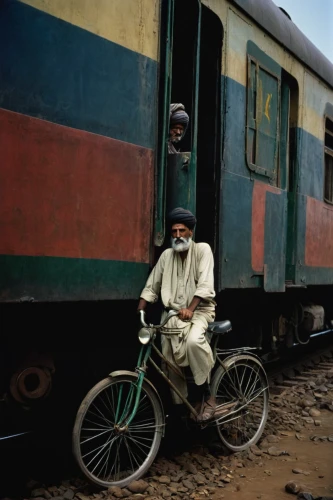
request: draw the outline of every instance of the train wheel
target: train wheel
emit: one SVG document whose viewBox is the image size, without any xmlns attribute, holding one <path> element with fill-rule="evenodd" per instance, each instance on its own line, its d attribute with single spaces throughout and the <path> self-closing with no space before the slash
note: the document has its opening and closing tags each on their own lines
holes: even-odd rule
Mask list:
<svg viewBox="0 0 333 500">
<path fill-rule="evenodd" d="M 220 438 L 227 448 L 235 452 L 241 451 L 246 449 L 257 442 L 261 436 L 265 426 L 268 414 L 268 399 L 269 399 L 267 378 L 261 365 L 257 362 L 249 361 L 247 356 L 235 356 L 227 360 L 225 368 L 221 366 L 216 370 L 211 386 L 212 393 L 216 398 L 218 408 L 216 418 L 217 430 Z M 224 405 L 230 410 L 224 416 L 223 409 Z M 219 411 L 223 416 L 219 418 Z"/>
<path fill-rule="evenodd" d="M 98 485 L 106 488 L 112 486 L 125 487 L 131 482 L 142 477 L 151 465 L 158 451 L 163 431 L 164 422 L 162 409 L 159 401 L 152 388 L 144 380 L 136 415 L 128 426 L 122 424 L 124 418 L 131 413 L 133 406 L 129 402 L 136 393 L 136 378 L 129 375 L 122 375 L 116 377 L 104 379 L 93 387 L 83 401 L 78 411 L 73 432 L 73 453 L 82 471 L 89 480 Z"/>
</svg>

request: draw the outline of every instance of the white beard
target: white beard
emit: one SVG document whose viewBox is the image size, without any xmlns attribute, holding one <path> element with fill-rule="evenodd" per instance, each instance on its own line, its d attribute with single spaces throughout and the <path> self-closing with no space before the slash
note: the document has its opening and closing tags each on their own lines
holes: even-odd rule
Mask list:
<svg viewBox="0 0 333 500">
<path fill-rule="evenodd" d="M 171 238 L 171 243 L 173 250 L 175 250 L 177 252 L 183 252 L 188 250 L 190 246 L 192 239 L 190 236 L 188 239 L 182 237 L 180 238 Z M 181 240 L 181 243 L 176 243 L 177 240 Z"/>
<path fill-rule="evenodd" d="M 178 143 L 181 139 L 181 137 L 175 137 L 173 138 L 172 138 L 171 142 L 176 143 Z"/>
<path fill-rule="evenodd" d="M 177 143 L 181 141 L 183 137 L 183 133 L 181 136 L 178 136 L 171 138 L 170 139 L 171 142 L 176 144 Z"/>
</svg>

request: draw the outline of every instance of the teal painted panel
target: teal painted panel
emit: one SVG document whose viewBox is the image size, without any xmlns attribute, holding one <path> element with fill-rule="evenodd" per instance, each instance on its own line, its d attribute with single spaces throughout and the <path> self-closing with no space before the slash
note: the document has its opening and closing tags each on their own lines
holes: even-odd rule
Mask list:
<svg viewBox="0 0 333 500">
<path fill-rule="evenodd" d="M 222 96 L 222 102 L 228 102 L 228 107 L 226 108 L 223 123 L 224 128 L 223 147 L 223 161 L 225 169 L 241 176 L 250 178 L 251 173 L 246 165 L 245 146 L 246 120 L 246 88 L 237 82 L 229 78 L 223 77 L 223 88 L 226 94 Z"/>
<path fill-rule="evenodd" d="M 324 145 L 323 141 L 302 129 L 299 129 L 299 140 L 300 142 L 298 152 L 299 150 L 299 181 L 298 190 L 302 193 L 310 196 L 319 200 L 323 200 L 324 192 Z"/>
<path fill-rule="evenodd" d="M 246 139 L 247 161 L 248 168 L 252 171 L 264 176 L 269 177 L 276 186 L 277 175 L 278 147 L 280 112 L 280 82 L 281 68 L 274 60 L 270 58 L 263 52 L 252 42 L 248 42 L 247 47 L 248 58 L 247 119 L 247 135 Z"/>
<path fill-rule="evenodd" d="M 196 165 L 190 152 L 182 152 L 180 153 L 168 155 L 166 191 L 166 213 L 177 207 L 182 207 L 196 214 Z"/>
<path fill-rule="evenodd" d="M 224 171 L 222 172 L 222 195 L 221 200 L 219 246 L 221 253 L 218 260 L 220 264 L 219 273 L 219 280 L 218 284 L 219 290 L 227 288 L 249 288 L 258 286 L 258 280 L 253 275 L 251 263 L 252 198 L 253 184 L 249 179 Z"/>
<path fill-rule="evenodd" d="M 297 195 L 293 192 L 288 192 L 287 197 L 288 208 L 287 221 L 287 238 L 286 261 L 286 280 L 290 281 L 294 283 L 295 281 L 296 252 L 297 244 L 297 236 L 298 230 L 297 217 L 296 213 L 297 207 Z"/>
<path fill-rule="evenodd" d="M 0 260 L 1 275 L 0 280 L 0 301 L 17 301 L 26 296 L 33 297 L 35 301 L 61 301 L 134 299 L 138 298 L 148 276 L 149 270 L 148 264 L 130 262 L 84 259 L 76 259 L 51 257 L 11 256 L 1 255 Z"/>
</svg>

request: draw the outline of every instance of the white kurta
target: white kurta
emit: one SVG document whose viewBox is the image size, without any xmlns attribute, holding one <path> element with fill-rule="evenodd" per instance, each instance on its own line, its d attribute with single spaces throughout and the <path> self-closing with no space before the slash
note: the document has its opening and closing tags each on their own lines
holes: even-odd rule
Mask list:
<svg viewBox="0 0 333 500">
<path fill-rule="evenodd" d="M 163 354 L 169 362 L 178 367 L 190 366 L 196 385 L 202 385 L 209 377 L 210 372 L 214 364 L 213 354 L 210 346 L 205 337 L 205 333 L 209 322 L 213 321 L 215 317 L 215 305 L 214 276 L 213 272 L 214 266 L 213 254 L 209 245 L 205 243 L 196 243 L 192 241 L 186 259 L 182 261 L 180 255 L 172 249 L 165 250 L 152 271 L 140 296 L 148 302 L 156 302 L 160 292 L 163 304 L 167 308 L 178 310 L 189 306 L 194 296 L 200 297 L 201 301 L 195 311 L 191 320 L 185 322 L 176 317 L 171 318 L 163 330 L 164 334 L 170 329 L 179 332 L 175 335 L 162 335 L 162 350 Z M 187 395 L 187 383 L 169 368 L 168 376 L 186 398 Z M 182 402 L 177 395 L 173 392 L 174 402 Z M 162 319 L 168 313 L 163 312 Z"/>
</svg>

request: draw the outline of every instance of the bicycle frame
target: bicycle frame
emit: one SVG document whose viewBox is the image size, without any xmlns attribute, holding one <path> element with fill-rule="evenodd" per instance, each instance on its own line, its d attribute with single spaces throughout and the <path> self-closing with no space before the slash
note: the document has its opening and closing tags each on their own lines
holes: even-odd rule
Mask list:
<svg viewBox="0 0 333 500">
<path fill-rule="evenodd" d="M 150 336 L 149 342 L 141 347 L 135 371 L 139 374 L 137 380 L 133 385 L 127 397 L 124 409 L 120 418 L 120 422 L 117 424 L 120 429 L 130 424 L 135 416 L 139 403 L 143 381 L 146 375 L 148 361 L 175 392 L 193 415 L 197 417 L 198 413 L 195 409 L 172 382 L 151 357 L 152 350 L 179 376 L 185 379 L 183 373 L 170 363 L 163 355 L 154 343 L 157 331 L 164 325 L 152 326 L 145 325 Z M 218 336 L 216 336 L 212 347 L 215 363 L 218 362 L 227 372 L 225 362 L 233 356 L 247 354 L 252 351 L 258 348 L 245 347 L 235 349 L 217 350 Z M 251 352 L 249 359 L 253 361 L 261 368 L 260 358 Z M 116 421 L 118 421 L 119 413 L 118 415 L 122 394 L 120 392 L 116 416 Z M 228 417 L 238 412 L 247 405 L 244 405 L 229 413 Z M 220 355 L 227 356 L 227 358 L 221 359 Z M 225 421 L 223 416 L 219 420 Z M 134 405 L 131 411 L 132 404 L 134 399 Z"/>
</svg>

